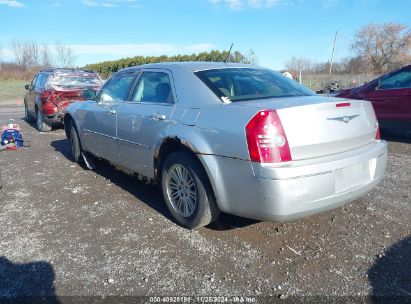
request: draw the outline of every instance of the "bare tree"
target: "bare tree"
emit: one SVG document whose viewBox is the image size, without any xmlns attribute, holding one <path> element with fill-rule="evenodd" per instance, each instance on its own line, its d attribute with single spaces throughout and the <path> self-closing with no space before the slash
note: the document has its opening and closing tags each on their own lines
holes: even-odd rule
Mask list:
<svg viewBox="0 0 411 304">
<path fill-rule="evenodd" d="M 53 64 L 53 57 L 48 44 L 43 43 L 41 50 L 41 65 L 43 68 L 47 68 L 52 66 Z"/>
<path fill-rule="evenodd" d="M 356 33 L 354 42 L 352 45 L 352 49 L 362 58 L 366 61 L 371 71 L 377 74 L 383 73 L 388 69 L 403 64 L 402 60 L 410 56 L 411 40 L 411 31 L 407 25 L 399 23 L 389 23 L 385 24 L 369 24 L 363 27 Z"/>
<path fill-rule="evenodd" d="M 75 57 L 73 50 L 68 46 L 63 45 L 59 43 L 57 43 L 55 47 L 56 48 L 57 58 L 61 67 L 66 68 L 70 68 L 74 67 Z"/>
<path fill-rule="evenodd" d="M 254 49 L 250 49 L 247 56 L 246 57 L 244 61 L 245 61 L 245 63 L 253 65 L 257 65 L 258 64 L 256 55 L 254 51 L 252 50 Z"/>
<path fill-rule="evenodd" d="M 312 69 L 313 65 L 313 64 L 310 59 L 305 58 L 301 58 L 293 57 L 291 59 L 286 62 L 285 63 L 285 69 L 293 74 L 297 74 L 300 70 L 305 71 L 309 71 Z"/>
<path fill-rule="evenodd" d="M 39 62 L 39 48 L 37 44 L 33 41 L 28 41 L 22 42 L 15 39 L 12 43 L 12 50 L 14 54 L 16 63 L 21 66 L 25 68 L 32 68 L 40 65 Z"/>
</svg>

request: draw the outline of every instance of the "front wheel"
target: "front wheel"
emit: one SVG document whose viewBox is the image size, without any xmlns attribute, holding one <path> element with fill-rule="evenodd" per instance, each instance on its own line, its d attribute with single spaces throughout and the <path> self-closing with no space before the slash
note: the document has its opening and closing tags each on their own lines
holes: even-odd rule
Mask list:
<svg viewBox="0 0 411 304">
<path fill-rule="evenodd" d="M 82 150 L 81 145 L 77 132 L 76 128 L 74 124 L 75 123 L 71 123 L 70 130 L 70 142 L 71 154 L 74 161 L 78 163 L 82 163 Z"/>
<path fill-rule="evenodd" d="M 215 221 L 218 217 L 220 212 L 217 206 L 215 197 L 206 173 L 199 162 L 191 155 L 187 153 L 178 151 L 169 155 L 162 166 L 161 183 L 164 199 L 169 210 L 174 219 L 181 225 L 187 228 L 191 229 L 207 225 Z"/>
<path fill-rule="evenodd" d="M 43 121 L 42 115 L 38 109 L 36 109 L 36 123 L 37 129 L 41 132 L 47 132 L 51 131 L 51 126 L 47 124 Z"/>
<path fill-rule="evenodd" d="M 25 116 L 24 118 L 26 122 L 31 123 L 33 120 L 32 115 L 31 117 L 28 109 L 26 101 L 24 104 L 25 108 Z"/>
</svg>

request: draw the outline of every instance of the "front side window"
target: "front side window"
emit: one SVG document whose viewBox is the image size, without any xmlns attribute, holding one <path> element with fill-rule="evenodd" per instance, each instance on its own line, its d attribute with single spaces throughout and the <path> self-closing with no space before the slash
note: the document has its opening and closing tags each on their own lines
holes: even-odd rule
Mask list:
<svg viewBox="0 0 411 304">
<path fill-rule="evenodd" d="M 297 96 L 310 96 L 315 94 L 297 82 L 272 71 L 263 69 L 247 68 L 225 68 L 223 69 L 217 69 L 201 71 L 195 73 L 218 97 L 228 99 L 233 102 L 257 99 L 263 99 Z"/>
<path fill-rule="evenodd" d="M 36 75 L 33 79 L 31 83 L 31 88 L 34 89 L 35 89 L 35 85 L 38 77 L 40 76 L 38 75 Z"/>
<path fill-rule="evenodd" d="M 381 80 L 378 85 L 379 89 L 391 89 L 410 88 L 411 86 L 411 71 L 402 71 L 400 72 L 395 74 Z"/>
<path fill-rule="evenodd" d="M 121 75 L 117 75 L 112 77 L 104 86 L 99 93 L 98 101 L 111 103 L 112 102 L 117 102 L 125 100 L 130 87 L 135 77 L 135 74 L 123 74 Z"/>
<path fill-rule="evenodd" d="M 162 103 L 173 103 L 174 101 L 171 86 L 170 78 L 167 73 L 159 72 L 144 72 L 142 75 L 133 95 L 132 101 L 137 102 Z"/>
</svg>

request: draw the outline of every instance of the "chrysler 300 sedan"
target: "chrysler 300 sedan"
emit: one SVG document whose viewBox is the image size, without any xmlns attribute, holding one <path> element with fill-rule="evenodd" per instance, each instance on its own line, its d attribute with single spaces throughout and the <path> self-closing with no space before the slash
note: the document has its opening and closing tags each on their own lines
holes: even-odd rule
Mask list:
<svg viewBox="0 0 411 304">
<path fill-rule="evenodd" d="M 342 99 L 318 96 L 296 82 L 268 69 L 247 65 L 219 63 L 160 63 L 127 68 L 115 73 L 104 85 L 97 95 L 86 91 L 91 99 L 85 102 L 71 104 L 64 118 L 65 128 L 74 160 L 88 164 L 93 157 L 104 159 L 119 168 L 160 185 L 165 203 L 176 222 L 188 228 L 203 226 L 215 221 L 222 212 L 260 220 L 283 221 L 306 216 L 341 206 L 362 196 L 374 188 L 384 175 L 387 159 L 386 141 L 380 140 L 378 124 L 372 105 L 369 101 Z"/>
</svg>

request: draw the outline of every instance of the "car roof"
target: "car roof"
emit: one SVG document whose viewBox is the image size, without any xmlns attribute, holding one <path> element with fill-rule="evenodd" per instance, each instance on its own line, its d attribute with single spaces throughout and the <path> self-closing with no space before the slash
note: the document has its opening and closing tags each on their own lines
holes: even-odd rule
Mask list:
<svg viewBox="0 0 411 304">
<path fill-rule="evenodd" d="M 84 73 L 97 74 L 95 71 L 83 69 L 76 69 L 58 68 L 50 68 L 39 71 L 39 73 L 43 73 L 62 74 L 75 74 Z"/>
<path fill-rule="evenodd" d="M 262 68 L 247 64 L 235 63 L 213 62 L 162 62 L 164 63 L 159 63 L 147 64 L 126 68 L 121 71 L 136 69 L 145 68 L 168 69 L 181 68 L 195 72 L 197 71 L 214 69 L 229 68 Z"/>
</svg>

